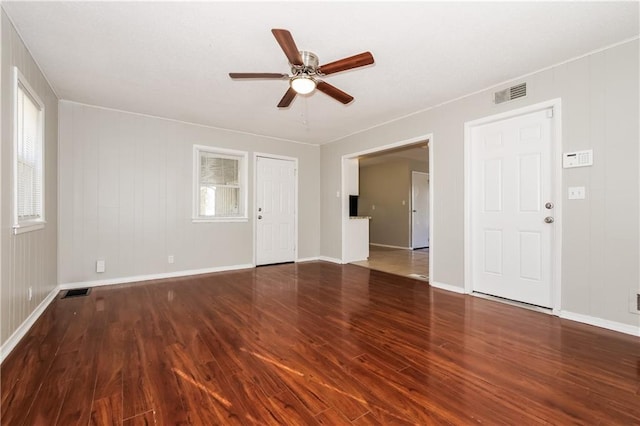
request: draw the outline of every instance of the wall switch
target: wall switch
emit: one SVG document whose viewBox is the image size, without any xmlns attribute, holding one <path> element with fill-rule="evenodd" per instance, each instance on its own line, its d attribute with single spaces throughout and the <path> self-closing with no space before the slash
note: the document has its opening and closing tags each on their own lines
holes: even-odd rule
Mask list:
<svg viewBox="0 0 640 426">
<path fill-rule="evenodd" d="M 568 199 L 585 199 L 586 192 L 585 187 L 580 186 L 582 187 L 569 187 L 568 190 Z"/>
<path fill-rule="evenodd" d="M 98 260 L 96 263 L 96 272 L 99 273 L 104 273 L 105 271 L 105 261 L 103 260 Z"/>
<path fill-rule="evenodd" d="M 173 255 L 169 255 L 168 258 L 168 262 L 169 264 L 173 264 L 174 262 L 174 257 Z"/>
<path fill-rule="evenodd" d="M 32 289 L 32 287 L 29 287 L 28 290 L 28 300 L 31 301 L 32 299 L 33 294 Z"/>
</svg>

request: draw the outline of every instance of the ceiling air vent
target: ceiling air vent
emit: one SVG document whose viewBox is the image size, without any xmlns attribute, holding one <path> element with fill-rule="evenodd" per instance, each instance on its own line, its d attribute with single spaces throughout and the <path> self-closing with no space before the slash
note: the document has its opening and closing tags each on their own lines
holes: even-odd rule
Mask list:
<svg viewBox="0 0 640 426">
<path fill-rule="evenodd" d="M 526 96 L 527 92 L 526 91 L 526 83 L 521 83 L 523 84 L 516 85 L 498 92 L 494 92 L 494 103 L 498 104 L 509 101 Z"/>
</svg>

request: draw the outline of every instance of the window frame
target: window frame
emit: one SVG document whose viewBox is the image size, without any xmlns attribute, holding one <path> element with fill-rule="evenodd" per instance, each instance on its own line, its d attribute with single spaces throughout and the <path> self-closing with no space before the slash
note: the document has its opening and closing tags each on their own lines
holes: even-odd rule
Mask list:
<svg viewBox="0 0 640 426">
<path fill-rule="evenodd" d="M 45 216 L 45 136 L 44 128 L 45 126 L 45 106 L 41 99 L 18 68 L 14 66 L 13 97 L 13 111 L 14 115 L 13 120 L 13 183 L 13 231 L 14 235 L 39 230 L 44 228 L 46 223 Z M 19 213 L 18 164 L 19 128 L 18 103 L 19 89 L 32 101 L 39 110 L 37 125 L 36 145 L 39 150 L 38 163 L 39 161 L 40 197 L 40 206 L 39 217 L 34 219 L 20 220 Z"/>
<path fill-rule="evenodd" d="M 192 221 L 194 223 L 231 222 L 248 222 L 248 152 L 236 150 L 219 148 L 210 146 L 193 144 L 193 180 L 192 184 L 193 188 Z M 238 159 L 238 164 L 239 202 L 239 216 L 202 216 L 199 214 L 200 202 L 200 154 L 203 152 L 210 154 L 218 155 L 222 158 Z"/>
</svg>

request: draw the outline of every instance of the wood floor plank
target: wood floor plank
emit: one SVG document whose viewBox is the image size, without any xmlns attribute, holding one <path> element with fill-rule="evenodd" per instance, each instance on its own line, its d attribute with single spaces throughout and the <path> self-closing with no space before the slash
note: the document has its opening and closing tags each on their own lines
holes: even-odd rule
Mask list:
<svg viewBox="0 0 640 426">
<path fill-rule="evenodd" d="M 1 366 L 1 424 L 114 424 L 131 425 L 172 424 L 237 425 L 330 424 L 334 425 L 517 424 L 587 424 L 620 425 L 640 424 L 640 341 L 633 337 L 488 300 L 430 288 L 425 282 L 350 265 L 310 262 L 96 288 L 86 297 L 55 300 Z"/>
<path fill-rule="evenodd" d="M 155 411 L 147 411 L 149 412 L 142 413 L 138 415 L 128 418 L 123 421 L 123 426 L 147 426 L 156 425 L 155 415 Z"/>
</svg>

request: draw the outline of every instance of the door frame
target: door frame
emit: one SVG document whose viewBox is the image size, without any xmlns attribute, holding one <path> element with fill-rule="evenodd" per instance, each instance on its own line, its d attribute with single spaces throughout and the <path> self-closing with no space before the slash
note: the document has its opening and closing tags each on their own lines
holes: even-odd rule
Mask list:
<svg viewBox="0 0 640 426">
<path fill-rule="evenodd" d="M 433 282 L 434 272 L 434 254 L 435 250 L 434 237 L 435 234 L 433 209 L 435 172 L 434 174 L 434 152 L 433 148 L 434 140 L 433 133 L 429 133 L 423 135 L 364 150 L 343 155 L 341 162 L 341 186 L 339 196 L 341 196 L 341 207 L 342 211 L 341 218 L 341 263 L 345 263 L 346 243 L 346 234 L 349 218 L 348 183 L 347 160 L 356 158 L 359 156 L 365 155 L 413 144 L 424 141 L 428 141 L 427 146 L 430 181 L 429 204 L 429 218 L 430 238 L 429 261 L 429 272 L 430 282 Z"/>
<path fill-rule="evenodd" d="M 551 135 L 552 139 L 551 144 L 550 167 L 552 175 L 551 180 L 551 189 L 554 196 L 554 216 L 555 220 L 552 233 L 551 282 L 551 293 L 552 299 L 551 308 L 553 315 L 559 315 L 561 310 L 562 264 L 562 201 L 563 197 L 562 188 L 562 133 L 561 98 L 550 100 L 470 121 L 464 123 L 464 292 L 473 295 L 472 257 L 471 243 L 472 239 L 471 224 L 472 185 L 471 166 L 472 162 L 471 153 L 472 132 L 473 128 L 491 123 L 508 119 L 551 108 L 553 111 Z"/>
<path fill-rule="evenodd" d="M 429 195 L 429 203 L 430 201 L 430 188 L 431 190 L 430 177 L 429 172 L 423 172 L 412 170 L 411 173 L 411 214 L 410 218 L 411 224 L 411 249 L 417 249 L 414 246 L 414 219 L 415 215 L 413 214 L 414 206 L 414 185 L 415 181 L 414 179 L 414 175 L 417 174 L 425 175 L 427 179 L 427 188 Z M 430 231 L 431 219 L 429 215 L 429 226 L 427 237 L 427 249 L 430 244 Z M 429 213 L 430 215 L 430 204 L 429 206 Z"/>
<path fill-rule="evenodd" d="M 257 265 L 257 214 L 256 210 L 257 206 L 258 178 L 258 171 L 257 162 L 259 157 L 278 160 L 291 161 L 294 163 L 294 234 L 293 238 L 294 250 L 294 261 L 298 262 L 298 217 L 299 213 L 298 196 L 298 183 L 299 179 L 298 166 L 298 157 L 285 156 L 258 152 L 253 152 L 253 195 L 250 215 L 253 215 L 252 225 L 253 241 L 253 256 L 252 263 L 254 267 Z"/>
</svg>

